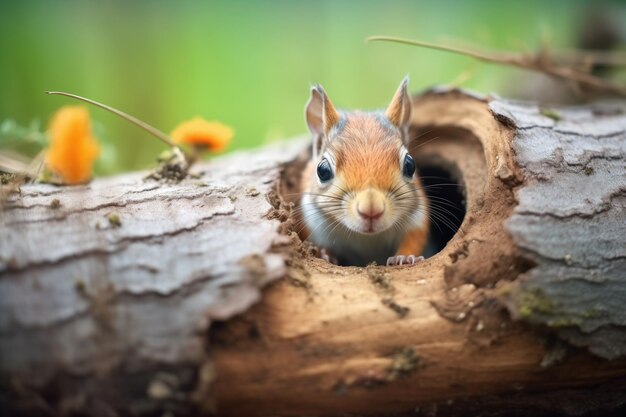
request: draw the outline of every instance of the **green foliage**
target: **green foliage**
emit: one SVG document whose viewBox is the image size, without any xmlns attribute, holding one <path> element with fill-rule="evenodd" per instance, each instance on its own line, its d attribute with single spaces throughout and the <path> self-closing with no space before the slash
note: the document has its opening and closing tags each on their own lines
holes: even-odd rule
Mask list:
<svg viewBox="0 0 626 417">
<path fill-rule="evenodd" d="M 468 58 L 398 45 L 365 43 L 366 36 L 384 34 L 434 41 L 460 40 L 514 50 L 535 49 L 549 27 L 550 42 L 556 46 L 570 46 L 567 41 L 584 1 L 492 1 L 486 0 L 430 2 L 422 1 L 280 1 L 264 2 L 235 0 L 171 2 L 142 0 L 97 2 L 74 0 L 56 1 L 34 0 L 19 2 L 0 2 L 0 48 L 4 62 L 0 67 L 0 119 L 9 118 L 24 126 L 35 117 L 44 122 L 31 132 L 41 132 L 54 110 L 70 102 L 68 98 L 47 96 L 45 90 L 69 91 L 117 107 L 168 133 L 180 122 L 198 115 L 234 126 L 235 136 L 231 149 L 245 148 L 306 132 L 302 113 L 312 83 L 321 82 L 339 107 L 375 108 L 386 104 L 403 76 L 409 73 L 413 92 L 432 85 L 449 83 L 470 67 L 474 75 L 464 86 L 480 91 L 505 93 L 513 70 L 473 62 Z M 96 171 L 100 174 L 150 167 L 164 146 L 130 124 L 93 107 L 91 112 L 102 153 Z M 28 146 L 43 146 L 41 140 Z"/>
<path fill-rule="evenodd" d="M 47 145 L 47 138 L 45 133 L 41 131 L 41 125 L 39 120 L 34 118 L 28 126 L 20 126 L 15 120 L 7 119 L 0 122 L 0 149 L 9 149 L 28 156 L 33 156 Z"/>
</svg>

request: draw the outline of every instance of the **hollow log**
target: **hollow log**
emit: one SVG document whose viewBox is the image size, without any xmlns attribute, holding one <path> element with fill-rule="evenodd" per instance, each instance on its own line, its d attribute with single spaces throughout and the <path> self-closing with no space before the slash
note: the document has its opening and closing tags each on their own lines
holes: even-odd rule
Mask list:
<svg viewBox="0 0 626 417">
<path fill-rule="evenodd" d="M 432 90 L 414 97 L 411 152 L 420 166 L 439 166 L 462 186 L 466 211 L 459 230 L 441 251 L 415 266 L 335 266 L 316 257 L 314 249 L 297 238 L 298 219 L 292 212 L 308 147 L 307 140 L 296 140 L 223 157 L 197 167 L 193 175 L 175 184 L 145 180 L 145 174 L 129 174 L 97 180 L 83 186 L 27 185 L 4 201 L 0 233 L 0 396 L 2 411 L 9 415 L 193 415 L 200 413 L 226 415 L 478 415 L 578 415 L 623 412 L 626 406 L 626 152 L 626 102 L 610 102 L 559 109 L 448 90 Z"/>
</svg>

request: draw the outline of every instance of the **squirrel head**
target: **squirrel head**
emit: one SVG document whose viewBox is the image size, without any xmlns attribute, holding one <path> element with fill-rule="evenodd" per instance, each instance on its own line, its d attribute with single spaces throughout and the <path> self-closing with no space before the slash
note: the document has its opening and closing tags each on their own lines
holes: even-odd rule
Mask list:
<svg viewBox="0 0 626 417">
<path fill-rule="evenodd" d="M 411 116 L 412 103 L 407 91 L 408 77 L 404 77 L 385 112 L 338 112 L 320 85 L 311 88 L 311 97 L 306 107 L 306 121 L 313 138 L 313 160 L 316 164 L 315 177 L 309 180 L 307 192 L 315 196 L 312 203 L 317 204 L 323 213 L 342 223 L 350 230 L 367 234 L 379 233 L 409 218 L 419 205 L 415 174 L 416 166 L 407 149 L 409 141 L 408 132 Z"/>
</svg>

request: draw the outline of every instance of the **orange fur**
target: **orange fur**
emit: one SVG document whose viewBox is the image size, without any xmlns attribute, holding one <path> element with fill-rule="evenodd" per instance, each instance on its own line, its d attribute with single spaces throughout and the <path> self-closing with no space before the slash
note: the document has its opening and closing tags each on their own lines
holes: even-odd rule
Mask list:
<svg viewBox="0 0 626 417">
<path fill-rule="evenodd" d="M 305 168 L 301 185 L 303 193 L 298 222 L 305 223 L 299 233 L 302 238 L 310 238 L 312 242 L 327 252 L 332 250 L 342 264 L 363 265 L 373 261 L 380 263 L 388 262 L 395 255 L 422 255 L 427 242 L 428 226 L 428 203 L 419 178 L 414 177 L 412 185 L 404 176 L 403 168 L 409 140 L 407 131 L 411 112 L 411 102 L 406 90 L 406 78 L 396 93 L 386 113 L 356 111 L 337 113 L 321 87 L 313 87 L 311 99 L 306 109 L 307 122 L 314 139 L 314 158 Z M 325 158 L 334 176 L 322 181 L 317 178 L 318 166 Z M 319 165 L 324 176 L 328 167 Z M 365 213 L 377 213 L 375 218 Z"/>
<path fill-rule="evenodd" d="M 397 251 L 395 255 L 418 255 L 422 254 L 427 242 L 427 231 L 423 229 L 419 228 L 420 229 L 414 229 L 408 232 L 405 237 Z"/>
<path fill-rule="evenodd" d="M 337 171 L 341 175 L 347 190 L 359 190 L 372 186 L 384 190 L 390 189 L 396 179 L 399 168 L 398 151 L 400 143 L 392 130 L 386 130 L 377 119 L 366 113 L 355 112 L 346 119 L 346 124 L 341 134 L 342 140 L 329 144 L 333 149 L 337 159 Z M 377 172 L 376 176 L 372 177 L 371 172 Z"/>
<path fill-rule="evenodd" d="M 421 181 L 417 177 L 415 180 L 418 190 L 419 197 L 426 215 L 424 217 L 424 221 L 421 227 L 409 230 L 405 236 L 398 249 L 395 255 L 402 255 L 406 256 L 410 255 L 414 255 L 418 256 L 422 254 L 427 244 L 429 227 L 428 204 L 426 193 L 423 190 Z"/>
</svg>

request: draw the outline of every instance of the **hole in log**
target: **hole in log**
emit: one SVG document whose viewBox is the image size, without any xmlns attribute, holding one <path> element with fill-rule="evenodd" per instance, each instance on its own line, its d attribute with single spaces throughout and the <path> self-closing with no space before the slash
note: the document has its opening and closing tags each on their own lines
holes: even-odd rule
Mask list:
<svg viewBox="0 0 626 417">
<path fill-rule="evenodd" d="M 412 128 L 410 134 L 413 139 L 410 148 L 411 153 L 416 161 L 420 178 L 429 199 L 430 221 L 429 240 L 423 256 L 429 257 L 441 252 L 458 233 L 462 234 L 465 215 L 471 205 L 475 207 L 482 198 L 485 185 L 486 167 L 484 151 L 479 139 L 465 129 L 448 126 L 421 126 Z"/>
<path fill-rule="evenodd" d="M 430 222 L 428 243 L 423 254 L 427 258 L 441 252 L 458 233 L 463 233 L 463 224 L 466 212 L 472 205 L 476 206 L 483 197 L 482 192 L 485 186 L 486 164 L 482 146 L 479 140 L 467 130 L 461 128 L 446 126 L 424 126 L 411 129 L 412 142 L 410 146 L 410 152 L 417 164 L 419 176 L 429 199 Z M 300 207 L 300 184 L 311 152 L 307 150 L 296 160 L 286 166 L 279 187 L 279 192 L 284 202 L 293 209 L 290 213 L 279 216 L 285 222 L 287 230 L 296 232 L 301 238 L 305 237 Z"/>
<path fill-rule="evenodd" d="M 452 173 L 455 167 L 450 168 L 434 164 L 421 164 L 419 174 L 423 187 L 428 197 L 430 220 L 428 243 L 423 255 L 429 257 L 441 251 L 452 237 L 457 233 L 465 215 L 465 198 L 462 185 L 457 181 Z"/>
</svg>

